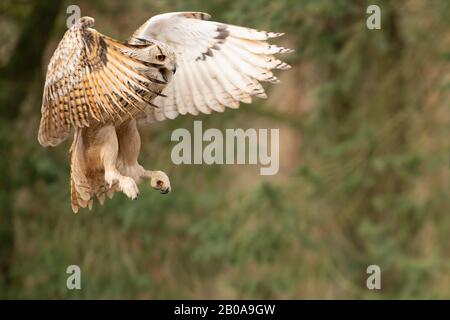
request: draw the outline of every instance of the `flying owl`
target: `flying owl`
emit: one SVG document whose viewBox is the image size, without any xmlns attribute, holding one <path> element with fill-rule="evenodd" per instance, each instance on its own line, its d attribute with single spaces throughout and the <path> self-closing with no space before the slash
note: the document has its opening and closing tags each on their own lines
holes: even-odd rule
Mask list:
<svg viewBox="0 0 450 320">
<path fill-rule="evenodd" d="M 138 162 L 141 143 L 138 127 L 150 123 L 174 118 L 181 114 L 197 115 L 201 113 L 223 112 L 226 107 L 237 109 L 240 102 L 251 103 L 252 97 L 267 98 L 260 82 L 279 82 L 270 70 L 275 69 L 288 70 L 290 66 L 274 57 L 274 54 L 292 52 L 289 49 L 269 44 L 267 39 L 278 37 L 283 34 L 262 31 L 211 21 L 209 14 L 196 12 L 177 12 L 158 15 L 151 18 L 138 28 L 127 42 L 120 42 L 104 35 L 94 29 L 94 18 L 83 17 L 67 31 L 54 53 L 48 66 L 44 89 L 38 140 L 42 146 L 56 146 L 73 133 L 74 139 L 71 148 L 71 172 L 70 177 L 72 210 L 76 213 L 81 208 L 92 208 L 94 196 L 103 204 L 106 195 L 111 198 L 115 191 L 120 191 L 133 200 L 139 195 L 138 183 L 143 179 L 149 179 L 151 187 L 165 193 L 171 192 L 170 180 L 164 172 L 146 170 Z"/>
</svg>

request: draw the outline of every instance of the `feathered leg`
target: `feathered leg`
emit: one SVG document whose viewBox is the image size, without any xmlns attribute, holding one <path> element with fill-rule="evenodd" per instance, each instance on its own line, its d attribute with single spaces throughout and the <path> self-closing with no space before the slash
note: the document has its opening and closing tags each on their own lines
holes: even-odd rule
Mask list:
<svg viewBox="0 0 450 320">
<path fill-rule="evenodd" d="M 114 185 L 117 184 L 118 189 L 124 193 L 130 198 L 134 200 L 138 198 L 139 192 L 136 182 L 131 177 L 122 175 L 116 167 L 116 163 L 119 151 L 119 146 L 116 131 L 113 125 L 103 127 L 99 130 L 96 136 L 97 143 L 101 145 L 100 154 L 100 158 L 102 161 L 104 169 L 104 176 L 106 182 L 110 188 Z"/>
<path fill-rule="evenodd" d="M 125 175 L 133 177 L 137 183 L 141 179 L 149 179 L 151 187 L 160 191 L 164 194 L 171 191 L 171 185 L 168 177 L 163 171 L 152 171 L 144 169 L 138 162 L 138 158 L 141 144 L 140 137 L 135 120 L 132 120 L 116 129 L 119 143 L 119 150 L 120 150 L 117 162 L 120 172 Z"/>
</svg>

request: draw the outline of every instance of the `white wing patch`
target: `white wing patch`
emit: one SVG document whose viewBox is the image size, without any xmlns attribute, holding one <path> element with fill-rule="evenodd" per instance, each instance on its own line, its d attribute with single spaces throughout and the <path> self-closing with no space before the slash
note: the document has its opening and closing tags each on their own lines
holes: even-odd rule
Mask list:
<svg viewBox="0 0 450 320">
<path fill-rule="evenodd" d="M 266 99 L 266 95 L 260 82 L 278 83 L 278 80 L 271 70 L 275 69 L 286 70 L 291 67 L 275 57 L 274 54 L 292 52 L 292 50 L 267 43 L 269 39 L 281 36 L 284 34 L 263 31 L 206 20 L 210 18 L 209 14 L 196 12 L 177 12 L 158 15 L 150 19 L 136 31 L 130 39 L 129 43 L 139 43 L 140 39 L 150 40 L 154 39 L 165 43 L 173 48 L 176 53 L 177 65 L 177 71 L 172 80 L 166 87 L 163 92 L 167 97 L 156 97 L 155 102 L 161 109 L 148 108 L 147 117 L 143 123 L 175 118 L 179 114 L 188 114 L 196 115 L 200 113 L 223 112 L 225 107 L 238 108 L 240 102 L 251 103 L 253 96 Z"/>
</svg>

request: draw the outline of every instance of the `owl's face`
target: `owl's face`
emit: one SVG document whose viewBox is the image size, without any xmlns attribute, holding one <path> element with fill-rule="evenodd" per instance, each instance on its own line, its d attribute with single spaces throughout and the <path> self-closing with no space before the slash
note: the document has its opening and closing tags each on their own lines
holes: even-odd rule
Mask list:
<svg viewBox="0 0 450 320">
<path fill-rule="evenodd" d="M 154 40 L 149 40 L 139 39 L 140 44 L 145 44 L 149 45 L 143 48 L 135 50 L 133 54 L 137 59 L 144 61 L 151 64 L 151 68 L 155 68 L 159 71 L 160 75 L 165 82 L 169 82 L 172 78 L 176 71 L 176 55 L 173 49 L 169 46 L 161 42 Z"/>
</svg>

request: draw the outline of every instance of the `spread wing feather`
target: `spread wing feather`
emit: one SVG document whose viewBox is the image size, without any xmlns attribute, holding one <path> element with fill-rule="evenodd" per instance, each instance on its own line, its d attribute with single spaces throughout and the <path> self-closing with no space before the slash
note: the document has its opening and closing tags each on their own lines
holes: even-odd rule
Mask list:
<svg viewBox="0 0 450 320">
<path fill-rule="evenodd" d="M 125 51 L 137 47 L 130 44 L 124 44 L 103 35 L 91 28 L 93 24 L 93 18 L 81 18 L 79 22 L 69 29 L 59 44 L 49 64 L 45 84 L 41 111 L 42 115 L 38 137 L 39 142 L 44 146 L 54 146 L 66 139 L 73 127 L 88 127 L 94 123 L 117 120 L 128 117 L 133 117 L 138 113 L 145 112 L 140 105 L 148 105 L 147 94 L 151 94 L 148 88 L 152 80 L 143 74 L 146 67 L 144 62 L 126 55 Z"/>
<path fill-rule="evenodd" d="M 278 83 L 278 80 L 270 70 L 275 69 L 288 70 L 290 66 L 275 57 L 274 54 L 291 52 L 292 50 L 267 43 L 269 39 L 280 36 L 284 34 L 263 31 L 211 21 L 206 21 L 210 18 L 209 14 L 196 12 L 174 12 L 155 16 L 150 19 L 137 30 L 129 40 L 130 44 L 139 44 L 143 40 L 155 39 L 165 43 L 172 47 L 176 53 L 177 65 L 177 71 L 172 80 L 163 91 L 167 97 L 156 97 L 155 102 L 161 109 L 147 109 L 147 118 L 141 119 L 140 123 L 152 122 L 156 120 L 173 119 L 179 114 L 188 114 L 196 115 L 200 113 L 223 112 L 225 107 L 234 108 L 239 108 L 239 102 L 251 103 L 253 95 L 265 99 L 266 95 L 260 82 Z"/>
</svg>

